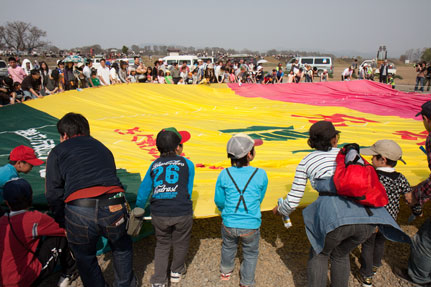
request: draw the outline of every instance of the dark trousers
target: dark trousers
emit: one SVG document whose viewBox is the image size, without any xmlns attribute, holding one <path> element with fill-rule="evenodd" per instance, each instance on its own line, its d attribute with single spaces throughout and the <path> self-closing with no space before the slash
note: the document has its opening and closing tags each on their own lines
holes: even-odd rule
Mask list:
<svg viewBox="0 0 431 287">
<path fill-rule="evenodd" d="M 65 224 L 70 247 L 74 254 L 77 262 L 77 267 L 84 285 L 90 287 L 106 287 L 105 281 L 96 256 L 98 239 L 102 236 L 106 237 L 112 250 L 115 280 L 112 285 L 115 287 L 128 287 L 136 285 L 133 269 L 132 241 L 130 237 L 126 232 L 127 210 L 125 203 L 109 206 L 81 207 L 67 204 L 65 210 L 65 216 L 66 220 Z"/>
<path fill-rule="evenodd" d="M 387 75 L 380 75 L 380 81 L 381 83 L 385 83 L 386 85 L 387 81 Z"/>
<path fill-rule="evenodd" d="M 411 249 L 408 266 L 408 273 L 411 278 L 415 282 L 419 284 L 431 284 L 431 221 L 429 217 L 419 229 L 417 233 L 413 236 L 412 241 Z"/>
<path fill-rule="evenodd" d="M 153 284 L 164 284 L 167 282 L 168 264 L 171 247 L 173 248 L 173 256 L 170 271 L 177 273 L 185 273 L 185 263 L 189 247 L 190 240 L 193 222 L 193 216 L 191 215 L 172 217 L 165 217 L 152 215 L 152 223 L 154 227 L 157 241 L 155 251 L 155 272 L 149 281 Z"/>
<path fill-rule="evenodd" d="M 173 79 L 173 83 L 176 84 L 178 83 L 181 78 L 182 77 L 174 77 Z"/>
<path fill-rule="evenodd" d="M 431 77 L 426 77 L 424 83 L 424 87 L 427 86 L 427 91 L 430 91 L 431 85 Z M 427 85 L 428 83 L 428 87 Z"/>
<path fill-rule="evenodd" d="M 349 255 L 352 250 L 365 241 L 371 236 L 375 229 L 375 225 L 367 224 L 353 224 L 341 226 L 328 233 L 325 238 L 325 244 L 322 252 L 318 254 L 311 247 L 310 256 L 307 268 L 308 286 L 313 287 L 317 287 L 326 286 L 328 267 L 328 260 L 331 259 L 331 287 L 343 287 L 348 286 L 348 282 L 350 273 L 350 262 Z"/>
<path fill-rule="evenodd" d="M 369 277 L 373 276 L 373 269 L 372 271 L 373 266 L 378 267 L 382 265 L 381 261 L 383 257 L 384 253 L 384 244 L 386 240 L 382 233 L 378 232 L 372 234 L 362 245 L 362 250 L 360 260 L 361 265 L 360 272 L 364 277 Z"/>
<path fill-rule="evenodd" d="M 57 263 L 61 264 L 63 274 L 70 275 L 76 270 L 76 266 L 75 261 L 72 256 L 68 244 L 66 237 L 48 237 L 39 243 L 36 255 L 42 266 L 41 272 L 36 280 L 31 286 L 37 286 L 45 279 L 50 275 L 53 274 Z"/>
</svg>

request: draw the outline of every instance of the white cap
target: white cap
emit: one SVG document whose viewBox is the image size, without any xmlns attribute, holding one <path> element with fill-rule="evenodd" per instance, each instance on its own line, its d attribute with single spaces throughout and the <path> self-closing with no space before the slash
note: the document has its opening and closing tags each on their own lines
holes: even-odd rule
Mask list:
<svg viewBox="0 0 431 287">
<path fill-rule="evenodd" d="M 240 133 L 235 135 L 228 141 L 227 146 L 227 152 L 229 156 L 230 154 L 233 158 L 238 159 L 242 158 L 248 154 L 252 149 L 254 146 L 258 146 L 263 144 L 263 141 L 260 139 L 252 139 L 249 135 L 242 133 Z"/>
</svg>

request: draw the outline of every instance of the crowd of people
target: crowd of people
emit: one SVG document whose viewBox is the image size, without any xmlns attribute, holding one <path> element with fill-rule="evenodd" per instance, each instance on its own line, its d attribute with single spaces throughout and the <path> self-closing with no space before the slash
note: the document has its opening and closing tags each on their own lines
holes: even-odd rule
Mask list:
<svg viewBox="0 0 431 287">
<path fill-rule="evenodd" d="M 341 75 L 341 81 L 347 81 L 353 78 L 357 78 L 361 80 L 370 80 L 374 81 L 376 75 L 378 74 L 379 82 L 391 85 L 394 90 L 395 88 L 395 75 L 391 74 L 389 70 L 391 67 L 387 60 L 384 60 L 382 64 L 378 67 L 376 61 L 372 59 L 371 63 L 365 63 L 361 66 L 358 66 L 357 59 L 348 67 L 349 68 L 344 69 Z M 415 86 L 413 91 L 419 91 L 424 92 L 425 85 L 427 87 L 427 91 L 430 91 L 431 87 L 431 62 L 427 65 L 426 61 L 423 61 L 414 65 L 415 70 L 417 74 Z"/>
<path fill-rule="evenodd" d="M 140 57 L 134 56 L 134 63 L 129 65 L 129 61 L 121 60 L 108 61 L 102 58 L 96 67 L 91 59 L 79 63 L 58 61 L 56 67 L 50 68 L 45 61 L 32 63 L 27 58 L 20 63 L 13 57 L 9 58 L 8 77 L 0 79 L 0 106 L 17 103 L 69 90 L 80 89 L 126 83 L 143 83 L 176 84 L 182 85 L 189 84 L 234 83 L 252 83 L 267 84 L 288 83 L 311 82 L 317 78 L 321 81 L 327 81 L 329 74 L 326 70 L 320 74 L 309 66 L 302 68 L 296 62 L 286 75 L 281 63 L 269 72 L 265 72 L 261 63 L 255 64 L 251 61 L 247 62 L 243 60 L 233 61 L 229 60 L 212 63 L 210 59 L 206 62 L 199 60 L 196 64 L 189 66 L 186 62 L 169 65 L 161 59 L 154 62 L 153 67 L 144 65 Z"/>
<path fill-rule="evenodd" d="M 0 217 L 0 248 L 2 252 L 0 270 L 0 286 L 28 286 L 40 283 L 60 264 L 63 273 L 57 286 L 68 286 L 79 274 L 84 286 L 108 286 L 96 259 L 97 243 L 101 236 L 106 237 L 112 250 L 115 276 L 114 286 L 137 286 L 137 280 L 133 270 L 133 246 L 128 231 L 131 211 L 124 194 L 124 188 L 116 174 L 115 160 L 109 149 L 90 135 L 90 125 L 82 114 L 68 113 L 56 123 L 61 142 L 50 152 L 47 160 L 45 194 L 52 216 L 28 209 L 32 206 L 32 187 L 18 173 L 29 173 L 33 166 L 44 164 L 30 147 L 18 146 L 11 151 L 8 164 L 0 168 L 0 194 L 9 210 Z M 384 252 L 385 239 L 412 244 L 408 268 L 395 271 L 396 275 L 408 282 L 425 285 L 431 283 L 431 220 L 427 220 L 413 238 L 408 237 L 396 222 L 400 206 L 400 196 L 404 196 L 414 215 L 421 216 L 423 204 L 431 198 L 431 177 L 413 187 L 395 168 L 398 162 L 404 162 L 401 148 L 395 141 L 383 139 L 364 149 L 355 144 L 345 145 L 342 149 L 338 148 L 341 134 L 330 121 L 319 121 L 310 126 L 308 144 L 314 150 L 303 158 L 297 167 L 290 191 L 284 199 L 279 199 L 273 210 L 274 214 L 282 215 L 285 221 L 300 204 L 308 179 L 313 188 L 319 192 L 319 198 L 303 210 L 303 217 L 311 247 L 307 268 L 308 286 L 326 286 L 328 265 L 331 260 L 331 286 L 340 287 L 348 286 L 350 270 L 349 253 L 362 243 L 361 265 L 358 276 L 362 286 L 372 287 L 374 274 L 378 272 Z M 182 156 L 184 145 L 192 138 L 189 132 L 170 127 L 163 129 L 157 134 L 156 145 L 160 155 L 150 166 L 138 190 L 136 207 L 150 211 L 157 242 L 154 255 L 154 273 L 150 281 L 152 287 L 166 287 L 168 282 L 179 283 L 186 272 L 185 261 L 188 253 L 193 222 L 193 206 L 192 199 L 195 168 L 192 161 Z M 238 244 L 242 245 L 243 257 L 240 269 L 240 287 L 255 286 L 255 272 L 258 261 L 261 220 L 261 205 L 266 193 L 268 178 L 264 169 L 252 167 L 251 163 L 256 156 L 256 148 L 264 142 L 241 133 L 233 136 L 227 143 L 227 154 L 232 166 L 221 170 L 215 185 L 214 201 L 222 216 L 221 239 L 220 280 L 231 280 Z M 352 181 L 365 183 L 366 197 L 340 195 L 341 182 L 355 192 L 358 185 L 353 188 Z M 424 128 L 431 133 L 431 100 L 423 104 L 417 116 L 422 116 Z M 355 165 L 354 179 L 338 175 L 339 171 Z M 431 135 L 427 135 L 426 150 L 429 167 L 431 167 Z M 366 165 L 359 153 L 372 156 L 372 166 Z M 362 204 L 365 199 L 383 201 L 382 205 Z M 368 184 L 373 175 L 376 181 Z M 173 251 L 170 264 L 171 247 Z M 377 196 L 377 190 L 383 192 Z"/>
<path fill-rule="evenodd" d="M 416 80 L 415 91 L 419 91 L 424 92 L 424 88 L 427 84 L 427 91 L 430 91 L 431 87 L 431 62 L 427 65 L 425 61 L 424 61 L 415 65 L 415 67 L 417 75 Z"/>
<path fill-rule="evenodd" d="M 376 75 L 380 76 L 379 77 L 379 82 L 389 84 L 395 89 L 395 83 L 394 76 L 388 71 L 391 67 L 387 60 L 384 60 L 382 64 L 378 68 L 376 62 L 374 59 L 369 63 L 365 63 L 361 66 L 358 66 L 357 59 L 355 59 L 353 63 L 341 73 L 341 81 L 347 81 L 353 78 L 357 78 L 361 80 L 370 80 L 374 81 Z"/>
<path fill-rule="evenodd" d="M 255 64 L 251 61 L 240 60 L 236 61 L 229 60 L 212 62 L 200 60 L 192 66 L 186 62 L 169 64 L 160 59 L 154 62 L 153 67 L 144 65 L 140 57 L 135 56 L 132 64 L 125 60 L 116 60 L 108 61 L 102 58 L 96 68 L 93 64 L 93 60 L 89 59 L 79 63 L 58 61 L 56 67 L 50 68 L 45 61 L 39 62 L 35 61 L 34 65 L 26 58 L 20 64 L 13 56 L 8 59 L 9 65 L 8 70 L 9 76 L 0 79 L 0 106 L 17 103 L 27 100 L 38 98 L 63 91 L 125 83 L 143 83 L 176 84 L 182 85 L 189 84 L 229 83 L 256 83 L 263 84 L 292 83 L 321 81 L 328 81 L 329 75 L 327 70 L 320 71 L 310 65 L 300 66 L 296 60 L 289 71 L 284 71 L 282 63 L 279 63 L 275 69 L 265 73 L 262 63 Z M 342 72 L 340 80 L 345 81 L 355 78 L 373 80 L 378 69 L 379 81 L 388 84 L 395 88 L 395 80 L 393 75 L 388 72 L 390 66 L 386 60 L 377 68 L 375 61 L 358 68 L 357 60 Z M 415 66 L 417 74 L 415 91 L 424 91 L 424 87 L 428 84 L 427 91 L 431 88 L 431 64 L 427 66 L 425 61 Z"/>
</svg>

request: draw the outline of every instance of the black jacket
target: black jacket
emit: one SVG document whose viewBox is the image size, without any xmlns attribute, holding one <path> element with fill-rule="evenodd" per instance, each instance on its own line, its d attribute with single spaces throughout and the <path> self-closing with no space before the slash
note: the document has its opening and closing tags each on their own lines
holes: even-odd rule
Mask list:
<svg viewBox="0 0 431 287">
<path fill-rule="evenodd" d="M 110 150 L 97 140 L 89 136 L 79 136 L 67 140 L 57 145 L 50 153 L 47 160 L 46 175 L 46 197 L 51 210 L 56 221 L 62 226 L 64 226 L 64 201 L 69 195 L 78 190 L 85 188 L 96 186 L 122 186 L 116 174 L 116 168 L 114 158 Z"/>
</svg>

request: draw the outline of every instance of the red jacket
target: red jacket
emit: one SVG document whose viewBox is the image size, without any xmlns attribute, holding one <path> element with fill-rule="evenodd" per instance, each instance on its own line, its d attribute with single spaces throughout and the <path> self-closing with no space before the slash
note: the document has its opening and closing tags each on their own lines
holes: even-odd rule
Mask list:
<svg viewBox="0 0 431 287">
<path fill-rule="evenodd" d="M 28 249 L 35 252 L 38 246 L 41 236 L 65 236 L 65 231 L 49 216 L 38 211 L 32 211 L 23 210 L 14 212 L 10 216 L 10 221 L 16 234 L 21 242 L 27 247 L 25 249 L 12 232 L 9 223 L 7 213 L 0 218 L 0 286 L 30 286 L 39 275 L 42 267 L 39 261 Z"/>
</svg>

